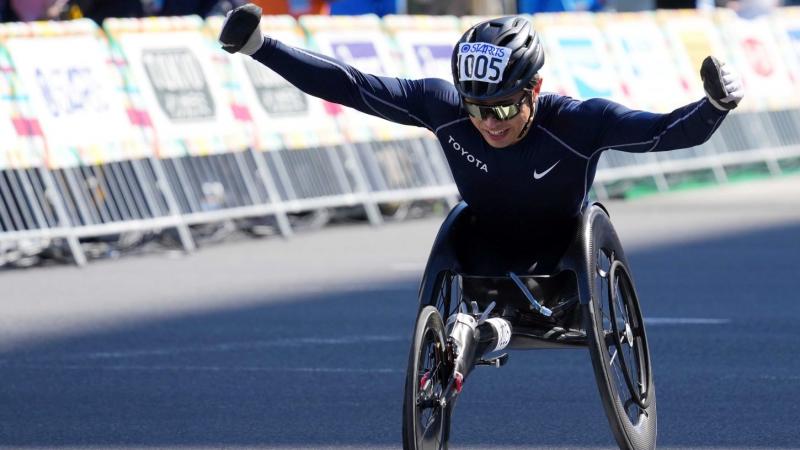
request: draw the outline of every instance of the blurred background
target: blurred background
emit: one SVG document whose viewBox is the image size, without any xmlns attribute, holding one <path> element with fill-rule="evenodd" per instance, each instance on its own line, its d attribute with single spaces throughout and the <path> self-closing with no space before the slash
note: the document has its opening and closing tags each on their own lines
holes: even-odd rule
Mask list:
<svg viewBox="0 0 800 450">
<path fill-rule="evenodd" d="M 0 347 L 0 446 L 19 448 L 399 448 L 402 387 L 419 280 L 440 222 L 459 197 L 439 144 L 427 130 L 397 126 L 303 94 L 248 57 L 223 53 L 215 39 L 232 1 L 0 0 Z M 659 399 L 659 445 L 663 448 L 797 448 L 799 403 L 800 302 L 800 8 L 787 1 L 688 2 L 672 1 L 263 1 L 262 31 L 289 44 L 328 54 L 370 73 L 393 76 L 450 78 L 450 52 L 463 31 L 487 15 L 529 13 L 546 46 L 543 90 L 580 98 L 605 97 L 638 109 L 665 112 L 703 97 L 699 62 L 712 53 L 741 72 L 748 94 L 708 142 L 695 148 L 656 154 L 604 153 L 591 195 L 608 206 L 632 264 L 648 326 Z M 466 387 L 454 421 L 454 448 L 609 448 L 613 445 L 585 351 L 514 354 L 504 370 L 477 371 Z"/>
<path fill-rule="evenodd" d="M 266 14 L 289 14 L 295 16 L 310 14 L 350 15 L 355 14 L 418 14 L 487 15 L 575 11 L 644 11 L 658 9 L 676 9 L 724 7 L 735 10 L 744 17 L 752 17 L 770 12 L 775 7 L 800 4 L 797 0 L 588 0 L 457 0 L 444 2 L 432 0 L 258 0 L 250 2 L 233 0 L 2 0 L 0 9 L 3 21 L 55 20 L 88 17 L 99 23 L 107 17 L 137 17 L 187 15 L 196 14 L 205 17 L 209 15 L 222 14 L 235 7 L 247 3 L 258 4 Z"/>
<path fill-rule="evenodd" d="M 0 24 L 0 122 L 3 150 L 0 160 L 0 268 L 117 257 L 126 253 L 196 249 L 198 243 L 220 241 L 231 235 L 282 236 L 341 222 L 365 221 L 374 224 L 447 211 L 459 198 L 439 145 L 428 131 L 395 125 L 303 94 L 266 68 L 245 57 L 223 53 L 216 42 L 224 12 L 236 5 L 229 1 L 93 1 L 3 0 L 4 24 Z M 450 78 L 450 53 L 461 33 L 486 14 L 529 13 L 546 46 L 547 62 L 542 70 L 544 89 L 582 99 L 604 96 L 636 109 L 665 112 L 704 96 L 697 68 L 706 54 L 714 55 L 741 70 L 749 96 L 711 139 L 700 147 L 665 153 L 632 155 L 609 150 L 601 159 L 592 195 L 595 199 L 627 198 L 693 186 L 796 173 L 800 132 L 800 8 L 773 1 L 749 1 L 706 4 L 582 1 L 458 2 L 384 2 L 343 0 L 330 2 L 263 1 L 263 31 L 287 43 L 331 55 L 365 71 L 387 76 Z"/>
</svg>

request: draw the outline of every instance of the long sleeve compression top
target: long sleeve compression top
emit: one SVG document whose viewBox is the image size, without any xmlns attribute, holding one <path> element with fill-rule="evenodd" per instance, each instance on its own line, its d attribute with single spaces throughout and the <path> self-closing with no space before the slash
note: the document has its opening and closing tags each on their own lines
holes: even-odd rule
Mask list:
<svg viewBox="0 0 800 450">
<path fill-rule="evenodd" d="M 677 149 L 695 146 L 705 142 L 721 123 L 725 115 L 704 98 L 664 114 L 632 110 L 609 100 L 593 99 L 582 101 L 551 93 L 542 93 L 538 98 L 535 116 L 529 132 L 521 141 L 499 150 L 488 145 L 470 121 L 453 84 L 441 79 L 407 79 L 377 76 L 364 73 L 344 63 L 318 54 L 288 46 L 267 37 L 260 50 L 252 56 L 306 93 L 402 124 L 424 127 L 434 132 L 441 144 L 461 195 L 476 216 L 488 218 L 509 218 L 517 222 L 577 218 L 593 182 L 599 157 L 603 151 L 611 149 L 639 153 Z"/>
</svg>

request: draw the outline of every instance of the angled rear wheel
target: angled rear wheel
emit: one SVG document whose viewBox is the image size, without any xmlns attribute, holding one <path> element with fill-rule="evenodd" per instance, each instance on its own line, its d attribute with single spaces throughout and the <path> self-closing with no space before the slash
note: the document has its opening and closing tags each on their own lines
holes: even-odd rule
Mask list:
<svg viewBox="0 0 800 450">
<path fill-rule="evenodd" d="M 617 253 L 611 248 L 601 246 L 595 250 L 593 295 L 587 309 L 589 346 L 596 378 L 606 414 L 618 445 L 623 449 L 653 449 L 656 444 L 656 398 L 648 344 L 638 298 L 631 278 L 621 253 Z"/>
</svg>

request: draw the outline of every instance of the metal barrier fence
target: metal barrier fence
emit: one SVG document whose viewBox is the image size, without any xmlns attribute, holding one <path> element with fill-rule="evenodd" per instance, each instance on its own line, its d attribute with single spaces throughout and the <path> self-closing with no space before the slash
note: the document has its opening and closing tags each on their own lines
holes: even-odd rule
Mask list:
<svg viewBox="0 0 800 450">
<path fill-rule="evenodd" d="M 717 182 L 725 182 L 728 178 L 727 172 L 730 168 L 762 163 L 771 176 L 783 173 L 782 162 L 800 159 L 800 110 L 780 110 L 759 112 L 733 112 L 723 123 L 709 141 L 698 147 L 675 151 L 647 154 L 630 154 L 614 151 L 607 152 L 601 159 L 595 183 L 596 192 L 600 198 L 608 195 L 604 185 L 620 180 L 651 177 L 660 191 L 670 188 L 667 175 L 702 170 L 709 170 Z"/>
<path fill-rule="evenodd" d="M 79 243 L 80 238 L 118 234 L 126 231 L 178 229 L 184 249 L 192 250 L 195 246 L 187 226 L 246 217 L 275 216 L 281 233 L 287 237 L 293 233 L 285 214 L 317 209 L 362 205 L 373 224 L 383 221 L 377 206 L 382 203 L 440 199 L 452 204 L 457 198 L 457 191 L 438 142 L 430 138 L 413 139 L 304 149 L 260 152 L 251 150 L 220 154 L 159 159 L 149 158 L 49 170 L 42 167 L 0 170 L 0 250 L 6 253 L 32 241 L 60 239 L 65 241 L 78 265 L 87 262 Z M 608 185 L 623 180 L 651 178 L 659 190 L 669 189 L 669 175 L 701 170 L 709 171 L 718 182 L 726 182 L 729 169 L 750 164 L 761 164 L 773 175 L 781 174 L 783 161 L 800 159 L 800 110 L 733 113 L 710 141 L 700 147 L 663 153 L 633 154 L 609 151 L 600 160 L 594 188 L 598 198 L 608 197 Z"/>
<path fill-rule="evenodd" d="M 142 143 L 132 132 L 125 144 L 145 150 L 137 157 L 90 158 L 92 143 L 86 141 L 87 149 L 62 146 L 56 163 L 39 158 L 23 164 L 11 157 L 0 159 L 0 266 L 53 245 L 66 247 L 79 266 L 87 260 L 80 240 L 129 232 L 175 230 L 184 249 L 191 252 L 196 246 L 191 229 L 196 225 L 254 217 L 272 217 L 282 236 L 293 234 L 288 214 L 320 209 L 361 206 L 372 225 L 383 222 L 379 204 L 435 200 L 455 204 L 459 195 L 440 145 L 431 135 L 382 134 L 373 122 L 364 121 L 365 139 L 351 116 L 337 112 L 337 124 L 326 127 L 321 121 L 332 120 L 330 111 L 265 75 L 248 73 L 261 101 L 249 101 L 243 90 L 249 78 L 236 75 L 233 62 L 215 48 L 212 62 L 192 56 L 209 50 L 197 18 L 170 22 L 170 32 L 182 34 L 182 48 L 141 63 L 154 70 L 168 68 L 163 72 L 186 71 L 186 85 L 176 87 L 157 77 L 136 79 L 137 62 L 124 57 L 125 49 L 158 47 L 158 38 L 125 35 L 134 31 L 159 35 L 165 22 L 152 23 L 142 30 L 135 22 L 119 22 L 110 62 L 124 69 L 115 95 L 125 92 L 125 105 L 112 105 L 131 121 L 121 129 L 142 131 Z M 636 154 L 608 151 L 600 160 L 594 187 L 595 196 L 603 198 L 618 194 L 615 183 L 649 178 L 658 190 L 666 190 L 684 174 L 700 171 L 723 183 L 740 167 L 758 164 L 773 176 L 784 172 L 787 162 L 800 160 L 800 108 L 761 106 L 761 110 L 734 111 L 707 143 L 694 148 L 662 153 Z M 57 136 L 29 118 L 45 112 L 15 103 L 39 94 L 18 80 L 39 61 L 13 62 L 0 45 L 0 94 L 0 106 L 13 120 L 20 139 L 30 139 L 30 150 Z M 208 122 L 229 135 L 211 136 L 212 146 L 191 133 L 210 134 L 207 128 L 184 129 L 180 106 L 199 100 L 208 107 Z M 261 126 L 256 119 L 295 125 L 292 130 L 258 130 L 258 139 L 233 129 Z M 71 37 L 85 43 L 97 38 L 94 25 L 78 23 L 66 26 Z M 439 64 L 449 69 L 449 53 L 433 46 L 423 53 L 428 70 Z M 292 112 L 265 108 L 290 94 L 298 117 L 281 117 Z M 10 28 L 0 33 L 0 39 L 16 38 L 19 53 L 30 33 Z M 373 53 L 357 54 L 361 47 L 355 46 L 347 51 L 354 63 L 376 64 Z M 160 105 L 142 93 L 152 84 L 158 86 L 153 92 Z M 54 77 L 67 72 L 57 65 L 49 69 Z M 297 26 L 290 17 L 280 23 L 288 29 Z M 164 118 L 159 111 L 164 107 L 176 117 Z M 190 81 L 217 73 L 195 86 Z M 100 51 L 95 62 L 110 59 Z M 305 131 L 302 120 L 316 122 Z M 358 37 L 367 43 L 375 34 Z M 451 42 L 451 36 L 440 37 L 440 42 Z M 425 42 L 428 30 L 417 34 Z M 80 69 L 100 71 L 99 65 Z"/>
</svg>

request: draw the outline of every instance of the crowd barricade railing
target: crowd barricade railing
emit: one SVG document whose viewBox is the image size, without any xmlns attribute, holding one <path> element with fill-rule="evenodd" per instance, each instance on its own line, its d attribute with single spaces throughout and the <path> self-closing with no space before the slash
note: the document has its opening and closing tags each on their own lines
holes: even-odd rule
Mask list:
<svg viewBox="0 0 800 450">
<path fill-rule="evenodd" d="M 86 261 L 78 239 L 134 231 L 176 229 L 186 250 L 195 247 L 188 225 L 255 216 L 274 216 L 283 235 L 292 233 L 286 213 L 322 208 L 363 205 L 371 222 L 381 223 L 378 203 L 442 198 L 454 203 L 457 193 L 445 155 L 434 136 L 422 128 L 398 125 L 308 96 L 250 57 L 223 53 L 216 40 L 223 18 L 108 19 L 102 30 L 88 20 L 1 24 L 0 31 L 0 251 L 24 242 L 65 242 L 79 265 Z M 726 181 L 733 167 L 757 164 L 779 175 L 784 161 L 800 157 L 800 8 L 786 7 L 765 18 L 746 21 L 727 11 L 665 11 L 629 14 L 540 14 L 532 17 L 547 50 L 544 90 L 579 98 L 606 97 L 633 108 L 664 112 L 704 96 L 698 70 L 705 55 L 716 55 L 743 74 L 747 97 L 706 144 L 690 149 L 649 154 L 606 152 L 599 162 L 594 192 L 602 198 L 611 183 L 651 177 L 658 189 L 668 189 L 672 179 L 692 171 L 710 171 L 717 181 Z M 450 54 L 462 31 L 486 17 L 321 17 L 264 16 L 262 30 L 288 44 L 325 53 L 369 73 L 389 76 L 450 78 Z"/>
<path fill-rule="evenodd" d="M 769 27 L 773 32 L 782 60 L 790 74 L 794 87 L 793 93 L 787 93 L 795 102 L 800 102 L 800 50 L 800 6 L 781 8 L 769 17 Z M 800 107 L 796 106 L 787 110 L 775 112 L 771 115 L 779 135 L 782 148 L 778 151 L 781 158 L 793 155 L 796 157 L 800 147 Z"/>
<path fill-rule="evenodd" d="M 676 57 L 677 65 L 689 82 L 690 88 L 697 98 L 702 98 L 704 92 L 699 74 L 699 69 L 704 58 L 708 55 L 714 55 L 724 61 L 730 61 L 731 54 L 714 22 L 713 12 L 687 10 L 677 11 L 658 11 L 657 16 L 666 33 Z M 672 159 L 674 171 L 695 170 L 698 166 L 702 167 L 704 162 L 711 164 L 717 181 L 725 181 L 727 177 L 719 154 L 736 151 L 743 152 L 757 148 L 759 136 L 764 133 L 762 118 L 750 108 L 745 100 L 738 110 L 730 114 L 720 128 L 707 143 L 699 148 L 704 151 L 696 157 L 684 157 L 676 161 L 677 158 L 686 155 L 686 151 L 664 153 L 664 159 Z M 745 153 L 739 153 L 738 157 L 744 162 L 752 156 Z"/>
<path fill-rule="evenodd" d="M 165 199 L 170 193 L 155 189 L 158 179 L 153 170 L 151 149 L 137 128 L 131 126 L 132 112 L 105 37 L 99 28 L 87 19 L 79 21 L 18 23 L 3 26 L 3 46 L 7 52 L 10 72 L 14 78 L 16 104 L 31 118 L 16 130 L 27 136 L 35 151 L 41 150 L 46 170 L 40 170 L 41 183 L 54 212 L 59 218 L 59 227 L 50 230 L 55 236 L 67 238 L 73 256 L 80 265 L 86 261 L 76 238 L 117 234 L 129 231 L 154 230 L 176 227 L 186 249 L 193 249 L 193 244 L 179 215 Z"/>
<path fill-rule="evenodd" d="M 231 84 L 226 62 L 218 45 L 207 33 L 204 21 L 197 16 L 135 19 L 108 19 L 103 24 L 114 48 L 124 57 L 119 66 L 132 100 L 142 105 L 138 126 L 146 135 L 158 158 L 160 172 L 174 193 L 178 210 L 186 224 L 196 224 L 256 216 L 275 216 L 280 230 L 285 236 L 291 232 L 279 198 L 270 189 L 247 152 L 253 138 L 241 117 L 248 114 L 240 93 Z"/>
<path fill-rule="evenodd" d="M 249 112 L 246 122 L 254 135 L 253 156 L 262 171 L 272 179 L 277 193 L 283 200 L 283 208 L 289 212 L 363 204 L 372 223 L 380 223 L 380 214 L 375 204 L 371 201 L 359 168 L 360 164 L 347 148 L 348 144 L 335 119 L 334 114 L 342 108 L 303 93 L 264 65 L 245 55 L 228 55 L 220 51 L 220 57 L 228 61 L 231 78 L 230 85 L 240 89 L 243 103 Z M 309 49 L 303 31 L 292 16 L 263 16 L 260 25 L 264 32 L 286 44 L 303 49 Z M 213 17 L 206 20 L 212 35 L 218 35 L 223 22 L 221 17 Z"/>
<path fill-rule="evenodd" d="M 429 146 L 430 133 L 421 128 L 395 124 L 377 116 L 367 115 L 345 107 L 338 119 L 341 130 L 351 144 L 350 149 L 360 162 L 365 182 L 373 202 L 380 203 L 427 199 L 448 198 L 454 200 L 455 189 L 452 183 L 444 182 L 433 168 L 436 162 L 431 160 Z M 347 17 L 311 16 L 301 17 L 300 22 L 309 35 L 314 48 L 321 53 L 331 56 L 365 72 L 381 76 L 397 77 L 403 75 L 402 57 L 383 29 L 380 19 L 373 15 Z"/>
<path fill-rule="evenodd" d="M 389 15 L 383 18 L 384 27 L 400 53 L 405 69 L 404 76 L 411 78 L 439 78 L 447 80 L 452 78 L 451 59 L 454 46 L 462 34 L 460 20 L 454 16 L 423 16 Z M 451 204 L 457 201 L 457 190 L 443 151 L 435 135 L 427 135 L 421 141 L 426 158 L 420 160 L 430 162 L 436 184 L 443 189 L 443 193 Z"/>
<path fill-rule="evenodd" d="M 765 133 L 760 136 L 759 145 L 772 173 L 778 174 L 782 171 L 779 164 L 780 152 L 777 148 L 799 144 L 800 130 L 795 126 L 787 126 L 794 112 L 800 108 L 800 89 L 792 77 L 791 70 L 782 54 L 772 26 L 772 21 L 765 16 L 749 20 L 740 18 L 732 10 L 718 9 L 716 15 L 717 26 L 721 32 L 731 52 L 731 62 L 741 71 L 748 98 L 749 110 L 754 110 L 760 117 Z"/>
<path fill-rule="evenodd" d="M 51 238 L 67 238 L 73 248 L 77 248 L 77 238 L 71 236 L 69 220 L 60 199 L 53 196 L 52 183 L 45 168 L 44 146 L 38 122 L 26 107 L 18 101 L 19 83 L 9 53 L 5 47 L 0 47 L 0 266 L 7 261 L 6 253 L 16 252 L 25 247 L 41 249 L 49 245 Z M 4 37 L 10 33 L 2 26 L 0 33 Z"/>
</svg>

